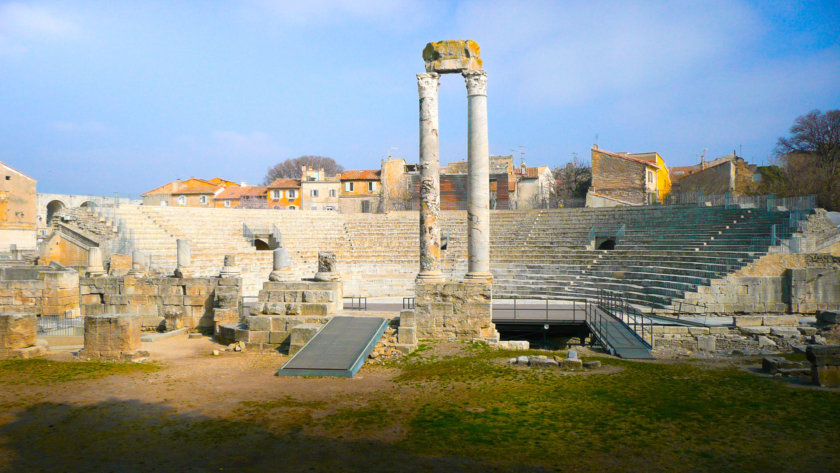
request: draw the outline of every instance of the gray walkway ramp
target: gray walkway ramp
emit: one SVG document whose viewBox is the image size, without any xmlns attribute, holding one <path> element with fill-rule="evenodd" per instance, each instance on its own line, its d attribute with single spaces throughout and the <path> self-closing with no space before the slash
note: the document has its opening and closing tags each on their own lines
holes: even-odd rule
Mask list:
<svg viewBox="0 0 840 473">
<path fill-rule="evenodd" d="M 650 348 L 631 328 L 610 314 L 597 307 L 596 308 L 600 316 L 596 322 L 587 321 L 591 331 L 596 335 L 600 343 L 612 349 L 616 355 L 622 358 L 633 359 L 653 359 Z"/>
<path fill-rule="evenodd" d="M 377 317 L 360 317 L 336 316 L 331 319 L 308 343 L 282 366 L 277 373 L 278 376 L 323 376 L 354 377 L 383 334 L 388 324 L 388 319 Z"/>
</svg>

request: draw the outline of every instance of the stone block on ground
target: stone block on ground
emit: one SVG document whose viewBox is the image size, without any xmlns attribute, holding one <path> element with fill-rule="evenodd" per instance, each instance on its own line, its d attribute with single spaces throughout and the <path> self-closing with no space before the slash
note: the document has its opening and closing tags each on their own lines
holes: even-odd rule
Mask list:
<svg viewBox="0 0 840 473">
<path fill-rule="evenodd" d="M 119 360 L 129 359 L 138 352 L 141 344 L 140 336 L 141 322 L 140 316 L 135 314 L 103 314 L 85 316 L 84 348 L 79 354 L 79 358 L 88 359 Z"/>
<path fill-rule="evenodd" d="M 3 313 L 0 316 L 0 349 L 21 349 L 36 345 L 37 321 L 37 317 L 33 314 L 25 314 Z"/>
<path fill-rule="evenodd" d="M 811 371 L 813 383 L 820 386 L 829 387 L 840 387 L 840 345 L 809 345 L 806 351 L 806 356 L 811 363 Z"/>
<path fill-rule="evenodd" d="M 583 363 L 582 360 L 575 358 L 576 359 L 571 358 L 567 358 L 560 361 L 559 365 L 561 369 L 578 369 L 583 367 Z"/>
<path fill-rule="evenodd" d="M 302 324 L 292 327 L 290 335 L 289 355 L 293 354 L 300 350 L 304 345 L 318 333 L 322 326 L 317 324 Z"/>
</svg>

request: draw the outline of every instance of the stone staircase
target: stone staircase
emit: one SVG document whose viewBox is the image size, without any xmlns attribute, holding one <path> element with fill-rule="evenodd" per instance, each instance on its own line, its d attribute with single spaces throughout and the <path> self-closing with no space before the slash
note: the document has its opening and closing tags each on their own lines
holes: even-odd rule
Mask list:
<svg viewBox="0 0 840 473">
<path fill-rule="evenodd" d="M 774 224 L 777 238 L 788 238 L 791 232 L 789 211 L 691 206 L 664 206 L 602 209 L 509 210 L 491 211 L 491 269 L 495 276 L 494 295 L 545 298 L 595 298 L 599 289 L 619 290 L 635 303 L 664 308 L 673 300 L 739 268 L 766 253 Z M 314 275 L 319 250 L 336 252 L 347 295 L 392 296 L 412 294 L 419 265 L 418 212 L 394 212 L 386 214 L 337 214 L 333 212 L 124 206 L 117 213 L 133 234 L 136 248 L 151 256 L 154 266 L 164 271 L 174 271 L 176 238 L 191 240 L 193 271 L 202 276 L 219 274 L 225 254 L 235 254 L 243 275 L 243 294 L 255 295 L 271 270 L 271 251 L 259 251 L 243 235 L 243 223 L 250 228 L 278 228 L 298 278 Z M 448 211 L 441 214 L 441 233 L 450 237 L 442 256 L 442 270 L 448 277 L 459 278 L 467 272 L 467 220 L 465 211 Z M 625 233 L 613 250 L 593 250 L 589 240 L 591 227 L 624 225 Z"/>
</svg>

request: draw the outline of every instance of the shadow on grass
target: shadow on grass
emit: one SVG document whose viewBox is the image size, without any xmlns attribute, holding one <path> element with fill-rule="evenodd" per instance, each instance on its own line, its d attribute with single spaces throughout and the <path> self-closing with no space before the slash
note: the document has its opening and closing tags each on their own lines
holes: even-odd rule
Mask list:
<svg viewBox="0 0 840 473">
<path fill-rule="evenodd" d="M 153 471 L 366 471 L 508 471 L 512 466 L 500 467 L 472 460 L 449 457 L 423 457 L 410 454 L 390 444 L 372 441 L 338 440 L 307 436 L 293 432 L 275 433 L 252 423 L 181 413 L 166 405 L 114 400 L 81 407 L 64 404 L 44 403 L 34 405 L 18 413 L 16 419 L 0 428 L 0 467 L 0 471 L 146 472 Z M 513 467 L 518 471 L 544 471 L 536 468 Z"/>
</svg>

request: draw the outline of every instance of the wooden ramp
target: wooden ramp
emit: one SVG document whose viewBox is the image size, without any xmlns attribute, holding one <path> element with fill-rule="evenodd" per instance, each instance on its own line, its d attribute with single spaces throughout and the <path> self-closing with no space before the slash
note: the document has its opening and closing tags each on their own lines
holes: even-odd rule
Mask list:
<svg viewBox="0 0 840 473">
<path fill-rule="evenodd" d="M 306 345 L 286 362 L 277 372 L 277 376 L 320 376 L 353 377 L 359 370 L 381 337 L 388 325 L 388 319 L 377 317 L 364 317 L 336 316 L 331 319 Z"/>
</svg>

